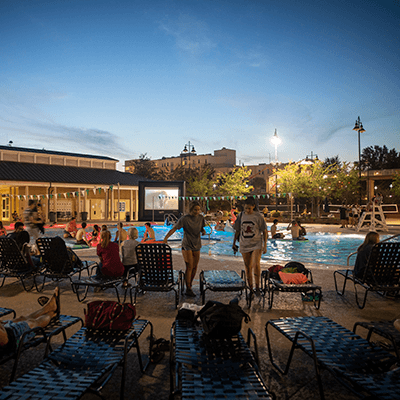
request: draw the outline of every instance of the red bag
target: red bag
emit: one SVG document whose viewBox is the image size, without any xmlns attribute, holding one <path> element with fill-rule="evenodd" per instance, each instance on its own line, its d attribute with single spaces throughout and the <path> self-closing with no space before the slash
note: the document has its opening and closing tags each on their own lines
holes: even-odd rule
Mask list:
<svg viewBox="0 0 400 400">
<path fill-rule="evenodd" d="M 129 303 L 123 303 L 123 304 L 113 301 L 95 301 L 88 303 L 88 310 L 84 310 L 85 316 L 85 327 L 92 329 L 119 330 L 128 330 L 131 326 L 136 314 L 135 306 Z"/>
</svg>

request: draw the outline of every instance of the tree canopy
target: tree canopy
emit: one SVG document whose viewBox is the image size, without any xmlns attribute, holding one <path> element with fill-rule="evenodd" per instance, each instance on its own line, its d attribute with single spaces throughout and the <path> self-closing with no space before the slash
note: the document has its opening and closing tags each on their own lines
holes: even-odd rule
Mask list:
<svg viewBox="0 0 400 400">
<path fill-rule="evenodd" d="M 339 169 L 336 163 L 328 165 L 320 161 L 316 161 L 309 165 L 301 165 L 294 163 L 289 163 L 284 169 L 278 170 L 278 187 L 280 193 L 291 193 L 294 197 L 301 198 L 314 198 L 320 201 L 326 197 L 340 201 L 344 201 L 353 202 L 356 198 L 359 188 L 357 169 L 351 168 L 348 163 L 343 163 Z"/>
<path fill-rule="evenodd" d="M 234 168 L 232 172 L 228 172 L 224 174 L 219 174 L 217 177 L 217 189 L 220 194 L 225 196 L 239 196 L 244 195 L 250 192 L 254 188 L 249 183 L 248 177 L 249 178 L 252 172 L 251 170 L 244 166 Z"/>
<path fill-rule="evenodd" d="M 394 148 L 389 151 L 385 145 L 382 147 L 375 145 L 363 149 L 361 157 L 361 169 L 364 170 L 394 169 L 400 168 L 400 154 Z"/>
</svg>

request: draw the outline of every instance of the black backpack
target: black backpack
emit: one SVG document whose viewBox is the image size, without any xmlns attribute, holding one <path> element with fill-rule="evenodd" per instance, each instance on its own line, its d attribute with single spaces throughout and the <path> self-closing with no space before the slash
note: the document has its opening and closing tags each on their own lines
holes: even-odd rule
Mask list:
<svg viewBox="0 0 400 400">
<path fill-rule="evenodd" d="M 249 315 L 243 311 L 241 307 L 238 304 L 237 300 L 232 300 L 229 304 L 225 304 L 214 301 L 208 301 L 206 304 L 198 313 L 203 326 L 203 330 L 206 337 L 211 338 L 220 338 L 218 339 L 229 338 L 240 333 L 243 317 L 247 324 L 250 320 Z"/>
</svg>

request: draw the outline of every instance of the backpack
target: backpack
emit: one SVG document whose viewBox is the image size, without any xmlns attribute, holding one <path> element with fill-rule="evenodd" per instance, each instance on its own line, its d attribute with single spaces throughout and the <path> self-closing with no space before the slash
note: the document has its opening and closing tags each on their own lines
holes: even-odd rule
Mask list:
<svg viewBox="0 0 400 400">
<path fill-rule="evenodd" d="M 239 305 L 237 300 L 232 300 L 229 304 L 225 304 L 214 301 L 208 301 L 204 307 L 198 313 L 203 327 L 204 335 L 209 338 L 216 338 L 220 339 L 229 338 L 240 333 L 243 317 L 247 324 L 250 320 L 249 315 L 243 311 Z"/>
<path fill-rule="evenodd" d="M 299 262 L 292 261 L 287 263 L 282 271 L 282 272 L 291 273 L 300 273 L 307 274 L 308 272 L 304 265 L 303 264 Z"/>
</svg>

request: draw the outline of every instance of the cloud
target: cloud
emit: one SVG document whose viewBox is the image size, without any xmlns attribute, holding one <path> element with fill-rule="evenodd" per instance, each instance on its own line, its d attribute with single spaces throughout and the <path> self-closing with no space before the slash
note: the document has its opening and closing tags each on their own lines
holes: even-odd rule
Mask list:
<svg viewBox="0 0 400 400">
<path fill-rule="evenodd" d="M 39 129 L 40 133 L 35 133 L 34 136 L 42 138 L 55 139 L 59 142 L 66 143 L 71 148 L 78 152 L 89 150 L 99 153 L 110 155 L 111 157 L 116 156 L 125 158 L 131 156 L 131 153 L 127 151 L 125 147 L 119 144 L 119 137 L 111 132 L 93 128 L 92 129 L 67 126 L 50 122 L 28 121 L 29 125 L 38 129 Z"/>
<path fill-rule="evenodd" d="M 170 20 L 159 23 L 159 28 L 168 35 L 174 37 L 176 45 L 180 50 L 193 56 L 198 56 L 209 52 L 217 47 L 217 43 L 211 39 L 209 27 L 206 23 L 188 15 L 180 15 L 176 21 Z"/>
</svg>

